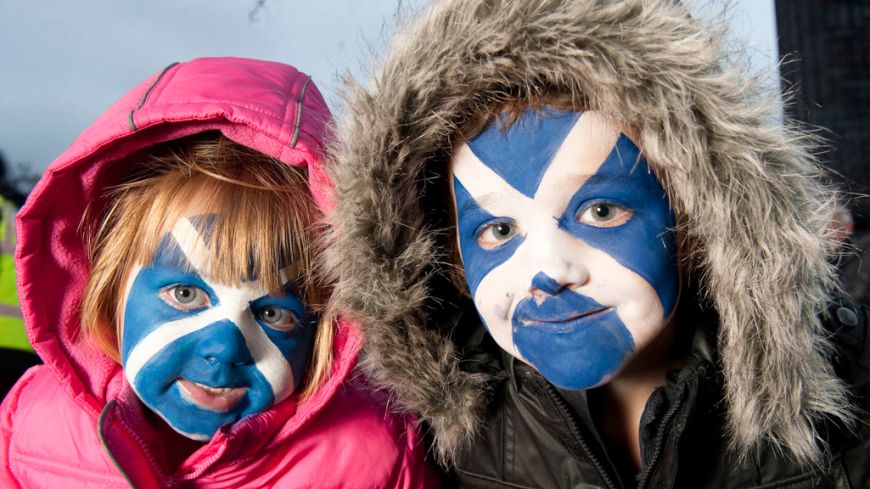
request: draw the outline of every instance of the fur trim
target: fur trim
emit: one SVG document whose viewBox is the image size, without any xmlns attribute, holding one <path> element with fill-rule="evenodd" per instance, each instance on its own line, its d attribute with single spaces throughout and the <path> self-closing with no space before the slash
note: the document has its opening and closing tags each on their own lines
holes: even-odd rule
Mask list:
<svg viewBox="0 0 870 489">
<path fill-rule="evenodd" d="M 821 462 L 822 448 L 815 429 L 823 419 L 850 420 L 846 391 L 827 361 L 830 347 L 818 319 L 836 283 L 827 255 L 833 248 L 826 231 L 836 199 L 811 153 L 812 142 L 805 134 L 778 124 L 774 103 L 761 97 L 757 82 L 746 78 L 722 49 L 723 31 L 696 19 L 676 0 L 449 0 L 437 2 L 410 28 L 399 30 L 391 53 L 366 87 L 350 82 L 347 95 L 350 105 L 339 121 L 339 139 L 332 155 L 338 202 L 328 266 L 338 284 L 333 298 L 340 309 L 366 325 L 367 344 L 364 365 L 379 385 L 391 389 L 400 407 L 418 412 L 432 427 L 437 455 L 446 462 L 473 436 L 485 401 L 486 377 L 461 371 L 456 351 L 437 314 L 429 311 L 431 278 L 444 272 L 444 258 L 421 202 L 424 168 L 439 168 L 459 126 L 473 114 L 509 96 L 528 98 L 549 91 L 572 94 L 585 105 L 638 129 L 643 152 L 667 188 L 690 254 L 684 256 L 684 270 L 700 278 L 704 299 L 714 305 L 720 317 L 719 352 L 725 383 L 729 434 L 738 453 L 745 455 L 765 441 L 803 463 Z"/>
</svg>

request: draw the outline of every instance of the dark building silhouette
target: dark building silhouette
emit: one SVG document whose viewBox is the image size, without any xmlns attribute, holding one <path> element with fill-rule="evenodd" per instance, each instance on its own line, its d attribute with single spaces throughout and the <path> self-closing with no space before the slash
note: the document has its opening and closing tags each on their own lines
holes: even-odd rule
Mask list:
<svg viewBox="0 0 870 489">
<path fill-rule="evenodd" d="M 870 0 L 775 0 L 780 54 L 791 60 L 782 67 L 783 87 L 796 91 L 796 104 L 789 108 L 790 115 L 809 124 L 827 129 L 823 136 L 829 140 L 832 151 L 825 157 L 831 168 L 843 176 L 847 189 L 853 192 L 870 193 Z M 856 198 L 853 203 L 857 227 L 870 229 L 870 198 Z"/>
</svg>

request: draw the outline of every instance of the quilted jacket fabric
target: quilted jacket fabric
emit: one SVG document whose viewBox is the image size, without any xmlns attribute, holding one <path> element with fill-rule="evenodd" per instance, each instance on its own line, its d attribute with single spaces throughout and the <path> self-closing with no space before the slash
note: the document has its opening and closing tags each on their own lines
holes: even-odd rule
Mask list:
<svg viewBox="0 0 870 489">
<path fill-rule="evenodd" d="M 51 164 L 18 217 L 19 293 L 31 343 L 46 364 L 29 370 L 4 400 L 0 417 L 0 487 L 112 488 L 116 487 L 303 488 L 412 488 L 437 486 L 424 461 L 424 449 L 410 418 L 390 416 L 380 396 L 362 389 L 350 379 L 361 340 L 356 324 L 339 319 L 335 341 L 335 361 L 327 384 L 303 402 L 293 396 L 267 410 L 223 428 L 176 469 L 167 470 L 161 455 L 166 448 L 146 422 L 141 406 L 124 379 L 119 365 L 102 353 L 80 333 L 79 305 L 90 267 L 78 227 L 86 206 L 129 172 L 129 155 L 155 144 L 206 131 L 219 131 L 226 137 L 294 166 L 307 167 L 312 195 L 321 207 L 329 208 L 328 183 L 322 170 L 323 139 L 330 116 L 327 106 L 310 78 L 292 67 L 277 63 L 235 58 L 207 58 L 169 66 L 122 97 Z"/>
</svg>

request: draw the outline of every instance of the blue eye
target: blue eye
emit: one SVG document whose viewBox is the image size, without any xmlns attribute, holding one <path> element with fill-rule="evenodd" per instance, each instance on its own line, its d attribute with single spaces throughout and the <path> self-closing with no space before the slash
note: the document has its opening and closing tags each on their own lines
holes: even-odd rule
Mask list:
<svg viewBox="0 0 870 489">
<path fill-rule="evenodd" d="M 295 313 L 288 309 L 279 307 L 272 305 L 268 305 L 256 311 L 257 317 L 270 327 L 282 331 L 292 331 L 295 327 L 298 321 Z"/>
<path fill-rule="evenodd" d="M 204 290 L 199 287 L 183 284 L 178 284 L 163 290 L 160 294 L 160 298 L 169 305 L 174 308 L 184 311 L 190 311 L 210 306 L 211 302 L 209 295 Z"/>
<path fill-rule="evenodd" d="M 478 244 L 484 249 L 490 250 L 495 249 L 501 246 L 512 239 L 518 232 L 518 227 L 515 223 L 507 221 L 496 221 L 487 224 L 479 230 L 476 239 Z"/>
<path fill-rule="evenodd" d="M 633 214 L 631 210 L 613 203 L 604 201 L 594 201 L 585 206 L 579 213 L 577 221 L 594 227 L 607 228 L 620 226 L 629 220 Z"/>
</svg>

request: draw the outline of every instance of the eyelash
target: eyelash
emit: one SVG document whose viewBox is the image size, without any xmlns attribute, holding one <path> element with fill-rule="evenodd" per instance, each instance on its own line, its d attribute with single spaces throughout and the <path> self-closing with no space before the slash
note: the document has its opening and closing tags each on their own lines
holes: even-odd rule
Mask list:
<svg viewBox="0 0 870 489">
<path fill-rule="evenodd" d="M 575 221 L 597 228 L 612 228 L 621 226 L 630 220 L 633 215 L 632 210 L 616 203 L 603 200 L 597 200 L 584 205 L 580 209 L 576 215 Z M 609 215 L 611 209 L 615 209 L 613 217 L 603 216 L 598 216 L 599 218 L 604 217 L 604 220 L 597 220 L 594 214 L 596 208 L 606 207 Z"/>
<path fill-rule="evenodd" d="M 582 206 L 577 213 L 576 221 L 597 228 L 612 228 L 621 226 L 633 217 L 633 211 L 621 205 L 609 201 L 597 200 Z M 476 233 L 475 238 L 479 246 L 486 250 L 493 250 L 499 248 L 512 239 L 518 234 L 518 226 L 511 220 L 502 219 L 491 221 L 482 225 Z M 610 213 L 613 208 L 613 217 L 601 216 L 596 217 L 593 213 L 597 207 L 605 207 Z M 509 226 L 508 231 L 498 236 L 494 235 L 488 236 L 488 233 L 497 233 L 497 226 Z"/>
<path fill-rule="evenodd" d="M 193 285 L 183 284 L 177 284 L 164 289 L 160 294 L 160 298 L 170 306 L 181 311 L 191 311 L 210 306 L 212 302 L 208 293 L 201 288 Z M 197 293 L 189 302 L 183 302 L 178 299 L 177 294 L 181 289 L 190 289 Z"/>
<path fill-rule="evenodd" d="M 264 323 L 271 328 L 280 331 L 288 332 L 294 330 L 299 322 L 298 315 L 290 309 L 276 306 L 274 305 L 266 305 L 257 310 L 255 314 L 256 318 Z M 283 321 L 280 323 L 269 322 L 264 316 L 264 312 L 269 309 L 272 309 L 284 312 Z"/>
<path fill-rule="evenodd" d="M 212 302 L 208 293 L 200 287 L 186 284 L 177 284 L 166 288 L 160 292 L 159 297 L 171 307 L 183 311 L 193 311 L 211 306 Z M 270 328 L 281 331 L 290 331 L 294 330 L 299 322 L 299 318 L 296 312 L 288 308 L 281 307 L 274 305 L 266 305 L 255 310 L 255 317 L 264 323 Z M 284 313 L 278 322 L 271 322 L 264 317 L 264 312 L 270 309 L 273 309 Z M 178 297 L 179 291 L 189 289 L 195 292 L 190 302 L 182 302 Z"/>
<path fill-rule="evenodd" d="M 514 238 L 518 233 L 518 227 L 514 221 L 501 219 L 503 220 L 494 220 L 482 225 L 476 233 L 475 238 L 479 246 L 486 250 L 492 250 L 500 247 Z M 491 236 L 492 241 L 486 241 L 486 233 L 491 232 L 495 232 L 496 227 L 501 225 L 510 226 L 509 234 L 500 238 L 496 236 Z"/>
</svg>

